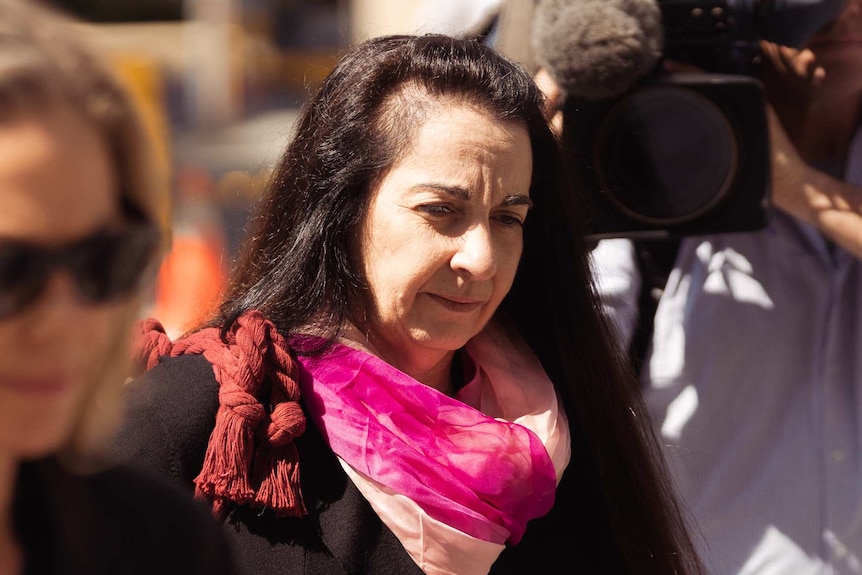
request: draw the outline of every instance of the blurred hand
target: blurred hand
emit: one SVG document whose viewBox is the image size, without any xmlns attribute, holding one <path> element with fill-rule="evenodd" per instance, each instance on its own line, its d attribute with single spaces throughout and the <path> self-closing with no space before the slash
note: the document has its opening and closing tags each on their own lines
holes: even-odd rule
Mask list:
<svg viewBox="0 0 862 575">
<path fill-rule="evenodd" d="M 776 112 L 770 104 L 767 108 L 767 117 L 771 143 L 772 197 L 774 205 L 795 218 L 815 226 L 827 237 L 862 260 L 862 188 L 835 178 L 810 166 L 802 157 L 788 136 Z"/>
<path fill-rule="evenodd" d="M 826 76 L 826 70 L 818 64 L 815 54 L 809 49 L 797 49 L 763 41 L 759 44 L 762 52 L 762 63 L 760 71 L 760 79 L 763 83 L 767 100 L 773 108 L 791 141 L 796 141 L 804 129 L 814 94 L 821 87 Z"/>
<path fill-rule="evenodd" d="M 772 187 L 772 200 L 777 207 L 796 218 L 811 223 L 816 223 L 812 213 L 813 189 L 811 183 L 814 178 L 814 171 L 800 154 L 794 142 L 802 136 L 813 96 L 825 79 L 825 70 L 817 64 L 815 54 L 809 49 L 798 49 L 763 41 L 759 44 L 763 53 L 759 79 L 763 82 L 767 103 L 767 118 L 771 151 Z"/>
<path fill-rule="evenodd" d="M 559 139 L 562 133 L 562 111 L 561 107 L 564 99 L 564 96 L 560 87 L 546 68 L 540 68 L 534 76 L 534 80 L 541 91 L 545 94 L 546 100 L 546 105 L 544 111 L 545 116 L 549 123 L 552 130 Z"/>
</svg>

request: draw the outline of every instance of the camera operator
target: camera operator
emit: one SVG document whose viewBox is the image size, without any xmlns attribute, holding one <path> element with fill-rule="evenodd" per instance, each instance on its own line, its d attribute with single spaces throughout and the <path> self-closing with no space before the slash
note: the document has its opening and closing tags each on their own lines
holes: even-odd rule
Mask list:
<svg viewBox="0 0 862 575">
<path fill-rule="evenodd" d="M 682 237 L 667 284 L 658 287 L 654 323 L 640 367 L 641 385 L 679 489 L 702 536 L 700 553 L 712 574 L 779 574 L 862 573 L 862 361 L 858 360 L 862 339 L 862 0 L 810 0 L 773 14 L 773 30 L 783 27 L 789 46 L 760 41 L 762 65 L 756 71 L 766 93 L 773 211 L 768 226 L 757 231 Z M 639 328 L 639 296 L 644 279 L 630 238 L 600 240 L 593 256 L 606 311 L 618 326 L 623 344 L 628 346 Z M 548 96 L 548 118 L 561 134 L 564 94 L 548 70 L 537 66 L 528 38 L 530 16 L 542 2 L 564 4 L 566 0 L 508 0 L 501 6 L 493 43 L 536 72 L 536 80 Z M 686 63 L 664 62 L 667 72 L 682 74 L 692 71 Z M 635 0 L 607 0 L 629 8 Z M 771 5 L 786 8 L 795 2 L 776 0 Z"/>
<path fill-rule="evenodd" d="M 762 42 L 763 64 L 759 73 L 767 95 L 774 212 L 768 227 L 759 231 L 682 238 L 672 271 L 657 303 L 652 334 L 641 368 L 642 387 L 680 490 L 703 535 L 702 556 L 711 572 L 750 574 L 862 573 L 862 363 L 857 359 L 862 341 L 862 154 L 862 0 L 847 0 L 840 14 L 797 48 Z M 636 329 L 641 278 L 630 239 L 601 240 L 594 253 L 600 292 L 627 345 Z"/>
<path fill-rule="evenodd" d="M 862 573 L 862 364 L 855 358 L 862 342 L 862 49 L 862 0 L 843 2 L 808 0 L 774 17 L 772 27 L 782 28 L 789 47 L 761 41 L 762 61 L 758 74 L 767 95 L 773 213 L 769 225 L 761 231 L 684 237 L 680 242 L 676 260 L 655 311 L 655 324 L 640 372 L 643 391 L 680 491 L 700 534 L 701 554 L 711 574 L 781 574 Z M 620 329 L 622 343 L 628 347 L 639 324 L 639 296 L 644 279 L 630 238 L 600 240 L 593 254 L 605 309 Z M 536 8 L 533 0 L 504 1 L 492 36 L 497 47 L 536 72 L 536 81 L 548 97 L 548 120 L 561 134 L 564 93 L 548 69 L 538 68 L 529 41 L 529 19 Z M 685 63 L 664 62 L 665 69 L 673 74 L 691 71 Z M 635 0 L 606 0 L 630 9 Z M 585 6 L 577 5 L 584 18 L 591 17 Z"/>
</svg>

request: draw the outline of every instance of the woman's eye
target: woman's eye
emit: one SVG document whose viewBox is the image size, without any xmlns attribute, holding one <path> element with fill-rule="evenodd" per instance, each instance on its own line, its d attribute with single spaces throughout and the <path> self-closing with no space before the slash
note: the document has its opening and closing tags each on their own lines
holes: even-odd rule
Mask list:
<svg viewBox="0 0 862 575">
<path fill-rule="evenodd" d="M 435 216 L 442 216 L 455 212 L 450 207 L 446 205 L 436 204 L 428 204 L 419 206 L 419 210 L 425 213 Z"/>
<path fill-rule="evenodd" d="M 522 227 L 524 223 L 524 218 L 520 215 L 505 213 L 497 215 L 496 219 L 504 225 L 508 227 Z"/>
</svg>

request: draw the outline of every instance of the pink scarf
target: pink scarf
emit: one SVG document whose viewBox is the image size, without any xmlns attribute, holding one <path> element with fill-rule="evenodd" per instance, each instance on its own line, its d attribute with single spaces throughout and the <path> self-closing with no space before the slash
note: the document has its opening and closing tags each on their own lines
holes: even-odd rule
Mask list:
<svg viewBox="0 0 862 575">
<path fill-rule="evenodd" d="M 230 502 L 272 509 L 280 516 L 302 516 L 306 513 L 299 489 L 299 468 L 293 438 L 303 433 L 306 424 L 299 405 L 300 385 L 310 411 L 353 482 L 427 575 L 485 575 L 507 542 L 518 543 L 529 520 L 547 513 L 553 504 L 555 488 L 570 458 L 568 427 L 553 386 L 530 348 L 514 334 L 492 324 L 464 347 L 475 369 L 471 380 L 452 398 L 420 383 L 367 352 L 339 345 L 323 356 L 292 359 L 285 341 L 261 314 L 253 310 L 239 317 L 223 341 L 215 328 L 203 330 L 177 342 L 171 342 L 160 323 L 152 319 L 142 322 L 134 353 L 139 370 L 153 368 L 161 357 L 201 352 L 211 363 L 220 388 L 219 409 L 202 471 L 196 479 L 197 495 L 211 501 L 217 516 L 223 517 Z M 274 406 L 270 414 L 263 404 Z M 263 398 L 262 389 L 272 388 Z"/>
<path fill-rule="evenodd" d="M 516 544 L 521 538 L 529 520 L 546 514 L 553 505 L 556 485 L 569 457 L 568 430 L 552 384 L 527 346 L 499 329 L 487 330 L 470 342 L 465 350 L 477 369 L 472 379 L 453 399 L 417 381 L 377 357 L 352 347 L 336 345 L 322 356 L 300 356 L 299 382 L 306 405 L 334 452 L 356 472 L 384 490 L 410 499 L 429 517 L 474 538 L 487 542 Z"/>
</svg>

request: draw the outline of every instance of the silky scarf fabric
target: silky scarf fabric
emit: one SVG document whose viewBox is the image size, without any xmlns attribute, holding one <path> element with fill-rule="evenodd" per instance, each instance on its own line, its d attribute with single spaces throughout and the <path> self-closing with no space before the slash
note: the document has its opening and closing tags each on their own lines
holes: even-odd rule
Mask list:
<svg viewBox="0 0 862 575">
<path fill-rule="evenodd" d="M 546 514 L 553 504 L 558 475 L 568 461 L 568 432 L 564 414 L 559 410 L 553 386 L 526 345 L 516 345 L 499 330 L 487 331 L 474 338 L 480 345 L 468 345 L 465 350 L 475 368 L 472 378 L 455 399 L 419 382 L 366 351 L 338 344 L 321 356 L 300 356 L 300 384 L 306 405 L 334 452 L 350 467 L 382 488 L 415 502 L 427 516 L 481 541 L 516 544 L 521 538 L 529 520 Z M 484 366 L 490 362 L 487 353 L 510 358 L 528 366 L 529 376 L 520 381 L 501 375 L 507 382 L 493 380 Z M 541 422 L 537 432 L 524 425 L 483 413 L 477 407 L 484 401 L 514 419 L 524 416 L 529 423 Z M 554 457 L 550 455 L 543 440 L 549 439 L 548 430 L 553 430 Z M 510 397 L 531 397 L 520 407 L 507 404 Z M 511 393 L 512 386 L 530 390 L 521 394 Z M 477 405 L 466 404 L 461 398 L 472 399 Z M 500 394 L 495 394 L 495 384 L 500 383 Z"/>
</svg>

